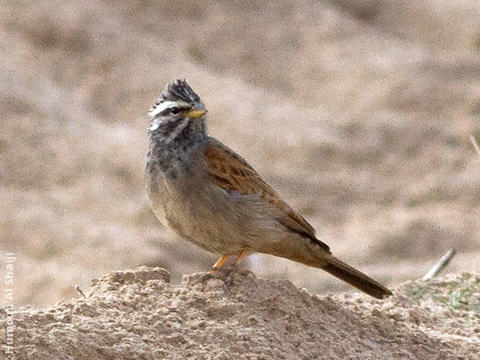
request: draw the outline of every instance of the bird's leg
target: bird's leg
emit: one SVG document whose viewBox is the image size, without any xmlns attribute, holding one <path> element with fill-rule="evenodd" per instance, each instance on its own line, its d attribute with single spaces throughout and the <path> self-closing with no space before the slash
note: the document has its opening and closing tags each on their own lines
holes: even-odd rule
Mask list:
<svg viewBox="0 0 480 360">
<path fill-rule="evenodd" d="M 249 249 L 245 248 L 240 251 L 240 252 L 231 266 L 223 266 L 229 257 L 229 255 L 222 255 L 217 261 L 209 272 L 209 275 L 226 280 L 232 271 L 233 270 L 237 271 L 237 265 L 248 255 Z M 221 274 L 218 273 L 221 271 Z"/>
<path fill-rule="evenodd" d="M 251 271 L 247 270 L 239 270 L 238 267 L 241 262 L 245 259 L 245 257 L 249 255 L 251 249 L 245 248 L 241 250 L 234 262 L 232 266 L 232 270 L 233 270 L 237 273 L 244 275 L 246 275 Z"/>
<path fill-rule="evenodd" d="M 226 262 L 229 256 L 227 255 L 222 255 L 216 262 L 213 266 L 211 270 L 208 272 L 212 275 L 214 275 L 220 268 L 221 270 L 222 265 Z"/>
<path fill-rule="evenodd" d="M 234 263 L 234 266 L 238 265 L 248 254 L 249 250 L 248 248 L 243 248 L 239 254 L 238 254 L 236 259 Z"/>
</svg>

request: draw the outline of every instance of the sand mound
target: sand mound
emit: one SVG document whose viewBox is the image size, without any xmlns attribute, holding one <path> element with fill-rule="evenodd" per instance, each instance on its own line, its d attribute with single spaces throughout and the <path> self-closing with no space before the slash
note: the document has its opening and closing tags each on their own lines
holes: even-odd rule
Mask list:
<svg viewBox="0 0 480 360">
<path fill-rule="evenodd" d="M 269 281 L 258 279 L 251 273 L 233 275 L 226 282 L 210 278 L 204 273 L 185 276 L 180 284 L 170 284 L 170 273 L 163 269 L 142 267 L 135 270 L 115 272 L 94 281 L 86 296 L 42 310 L 22 309 L 15 314 L 15 343 L 17 359 L 129 359 L 334 359 L 473 359 L 480 350 L 479 278 L 473 275 L 451 276 L 425 283 L 420 281 L 402 284 L 390 300 L 380 301 L 361 295 L 316 296 L 295 287 L 289 281 Z"/>
</svg>

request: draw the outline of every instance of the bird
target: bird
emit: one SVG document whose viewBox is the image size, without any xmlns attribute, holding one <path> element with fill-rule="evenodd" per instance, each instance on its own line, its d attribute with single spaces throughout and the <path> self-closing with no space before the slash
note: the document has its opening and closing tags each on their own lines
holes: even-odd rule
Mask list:
<svg viewBox="0 0 480 360">
<path fill-rule="evenodd" d="M 230 256 L 236 256 L 235 265 L 248 255 L 256 253 L 268 254 L 284 258 L 323 270 L 367 294 L 380 299 L 390 296 L 392 292 L 378 282 L 332 255 L 329 246 L 317 238 L 314 229 L 305 218 L 292 209 L 266 181 L 239 155 L 208 133 L 206 122 L 207 109 L 197 94 L 183 78 L 169 83 L 162 94 L 148 111 L 151 121 L 148 131 L 148 150 L 146 158 L 145 175 L 146 189 L 153 212 L 161 223 L 182 238 L 208 251 L 220 256 L 209 273 L 214 274 L 220 270 Z"/>
</svg>

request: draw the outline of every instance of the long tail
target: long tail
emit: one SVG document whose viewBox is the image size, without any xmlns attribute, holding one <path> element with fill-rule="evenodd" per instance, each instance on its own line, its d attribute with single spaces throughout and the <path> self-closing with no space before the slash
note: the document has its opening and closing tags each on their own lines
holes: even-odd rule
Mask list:
<svg viewBox="0 0 480 360">
<path fill-rule="evenodd" d="M 322 259 L 328 263 L 320 268 L 321 269 L 342 280 L 371 296 L 381 299 L 386 297 L 392 295 L 391 291 L 376 281 L 359 271 L 343 262 L 331 255 Z"/>
</svg>

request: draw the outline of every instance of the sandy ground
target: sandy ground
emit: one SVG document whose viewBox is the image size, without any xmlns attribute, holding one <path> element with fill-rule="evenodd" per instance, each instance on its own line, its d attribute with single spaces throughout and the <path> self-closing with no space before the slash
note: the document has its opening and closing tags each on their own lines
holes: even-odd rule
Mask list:
<svg viewBox="0 0 480 360">
<path fill-rule="evenodd" d="M 15 351 L 17 360 L 30 359 L 40 360 L 63 359 L 133 360 L 140 359 L 220 359 L 224 360 L 269 359 L 422 359 L 477 359 L 480 348 L 480 279 L 472 274 L 453 275 L 427 282 L 418 281 L 402 284 L 388 300 L 380 301 L 359 294 L 351 295 L 319 296 L 298 288 L 288 281 L 267 281 L 259 279 L 251 273 L 231 275 L 226 281 L 210 278 L 204 273 L 185 276 L 180 284 L 171 284 L 169 271 L 159 268 L 142 267 L 135 270 L 114 272 L 92 282 L 92 286 L 83 297 L 60 303 L 43 310 L 24 308 L 15 313 Z M 6 338 L 2 329 L 0 343 L 3 352 Z"/>
<path fill-rule="evenodd" d="M 209 131 L 244 156 L 318 231 L 319 237 L 341 258 L 390 286 L 419 277 L 451 246 L 459 251 L 448 271 L 478 273 L 480 249 L 480 164 L 468 138 L 473 134 L 480 139 L 480 35 L 478 1 L 334 1 L 204 1 L 200 3 L 185 1 L 9 1 L 3 0 L 0 15 L 0 197 L 0 251 L 16 253 L 14 305 L 46 306 L 75 295 L 74 284 L 86 289 L 91 278 L 116 270 L 148 265 L 168 268 L 175 283 L 186 273 L 206 270 L 216 259 L 162 229 L 152 214 L 144 192 L 143 173 L 148 108 L 167 82 L 179 76 L 186 77 L 209 108 Z M 322 272 L 270 257 L 257 257 L 250 260 L 251 269 L 262 278 L 286 279 L 317 294 L 351 290 Z"/>
</svg>

